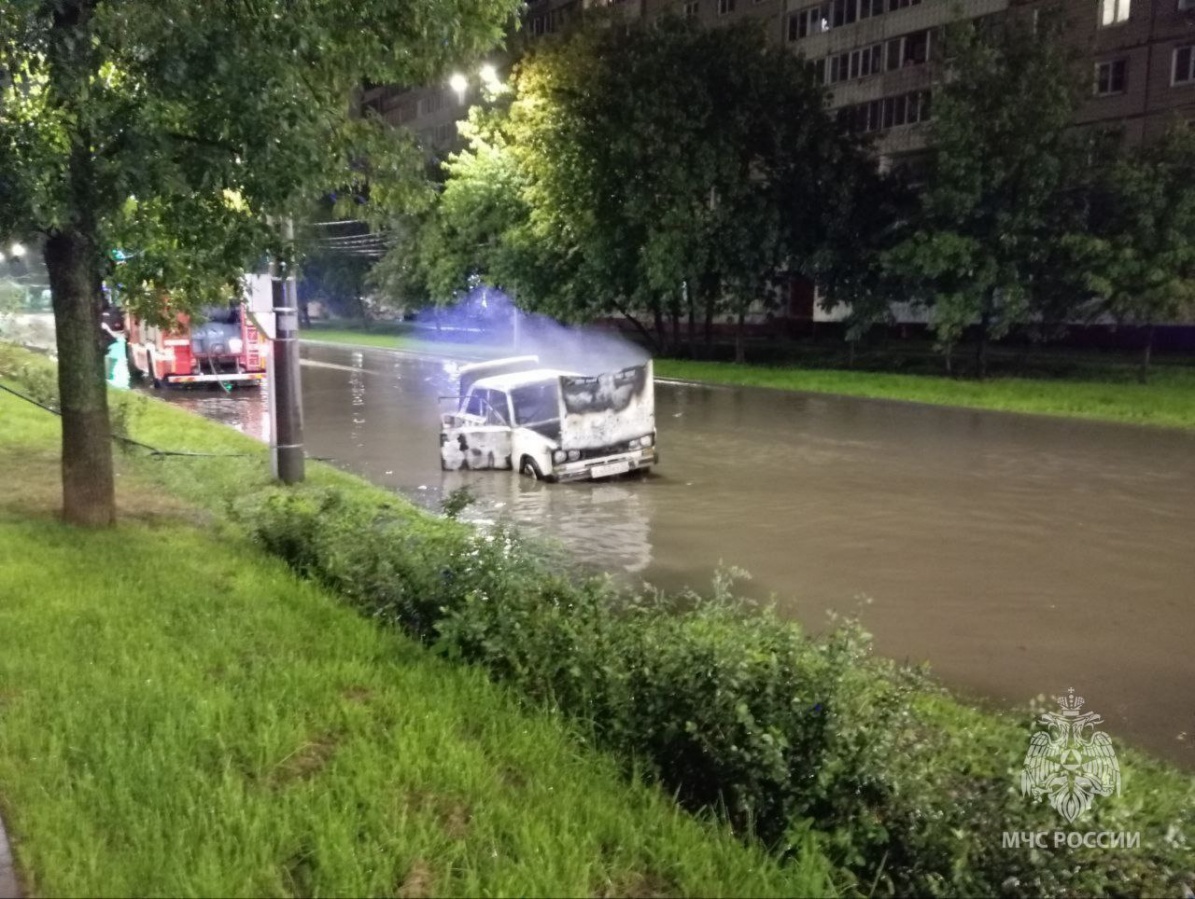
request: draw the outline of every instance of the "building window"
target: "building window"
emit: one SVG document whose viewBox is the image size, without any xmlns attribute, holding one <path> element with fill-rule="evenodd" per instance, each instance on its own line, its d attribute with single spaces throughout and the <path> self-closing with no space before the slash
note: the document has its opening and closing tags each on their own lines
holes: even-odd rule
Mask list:
<svg viewBox="0 0 1195 899">
<path fill-rule="evenodd" d="M 1172 78 L 1172 85 L 1195 83 L 1195 45 L 1175 48 Z"/>
<path fill-rule="evenodd" d="M 1126 89 L 1127 62 L 1125 58 L 1111 61 L 1099 63 L 1095 65 L 1095 95 L 1104 96 L 1123 93 Z"/>
<path fill-rule="evenodd" d="M 919 31 L 904 37 L 904 50 L 902 60 L 904 66 L 924 64 L 929 58 L 929 31 Z"/>
<path fill-rule="evenodd" d="M 799 11 L 788 19 L 788 41 L 798 40 L 822 32 L 828 25 L 828 21 L 824 21 L 822 6 L 814 6 Z"/>
<path fill-rule="evenodd" d="M 443 92 L 438 92 L 419 99 L 418 102 L 416 115 L 422 117 L 437 112 L 445 106 L 446 102 L 445 96 Z"/>
<path fill-rule="evenodd" d="M 1131 0 L 1100 0 L 1100 26 L 1108 26 L 1123 23 L 1129 19 Z"/>
<path fill-rule="evenodd" d="M 734 12 L 735 6 L 735 0 L 718 0 L 718 15 L 725 15 Z"/>
<path fill-rule="evenodd" d="M 867 46 L 860 49 L 831 56 L 817 62 L 817 70 L 823 83 L 830 85 L 843 81 L 879 74 L 885 70 L 885 53 L 887 52 L 887 69 L 926 62 L 929 53 L 928 32 L 920 32 L 909 36 Z"/>
<path fill-rule="evenodd" d="M 691 0 L 693 1 L 684 3 L 683 12 L 684 10 L 684 18 L 689 19 L 694 19 L 698 17 L 699 13 L 699 3 L 695 0 Z"/>
<path fill-rule="evenodd" d="M 842 108 L 837 111 L 838 121 L 851 130 L 858 133 L 869 133 L 912 125 L 929 120 L 931 116 L 930 92 L 919 91 L 875 100 L 866 103 Z"/>
<path fill-rule="evenodd" d="M 1178 4 L 1177 7 L 1179 11 L 1190 10 L 1195 11 L 1195 0 L 1178 0 Z"/>
<path fill-rule="evenodd" d="M 793 41 L 834 28 L 845 26 L 860 20 L 920 4 L 923 0 L 830 0 L 819 4 L 802 9 L 789 17 L 786 31 L 788 40 Z"/>
<path fill-rule="evenodd" d="M 856 22 L 858 0 L 835 0 L 831 5 L 829 18 L 832 27 L 839 27 Z"/>
</svg>

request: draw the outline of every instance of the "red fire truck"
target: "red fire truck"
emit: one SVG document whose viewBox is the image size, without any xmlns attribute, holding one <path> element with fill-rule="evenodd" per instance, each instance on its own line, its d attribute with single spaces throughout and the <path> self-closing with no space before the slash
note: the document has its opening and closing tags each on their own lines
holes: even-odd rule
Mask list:
<svg viewBox="0 0 1195 899">
<path fill-rule="evenodd" d="M 260 384 L 266 377 L 267 336 L 262 334 L 242 303 L 233 303 L 229 307 L 206 308 L 197 323 L 185 314 L 176 315 L 174 326 L 161 328 L 146 323 L 129 314 L 124 317 L 130 369 L 150 379 L 155 386 L 213 383 L 232 384 Z"/>
</svg>

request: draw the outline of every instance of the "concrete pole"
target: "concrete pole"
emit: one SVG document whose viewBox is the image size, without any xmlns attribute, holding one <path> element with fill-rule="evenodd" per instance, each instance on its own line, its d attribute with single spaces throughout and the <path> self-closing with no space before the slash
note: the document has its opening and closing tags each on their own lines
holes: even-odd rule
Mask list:
<svg viewBox="0 0 1195 899">
<path fill-rule="evenodd" d="M 303 482 L 305 475 L 305 464 L 299 355 L 297 288 L 293 267 L 275 260 L 272 266 L 273 305 L 275 316 L 275 336 L 270 362 L 271 435 L 272 439 L 271 454 L 273 476 L 287 485 Z M 283 237 L 288 247 L 293 247 L 293 222 L 288 217 L 283 224 Z"/>
</svg>

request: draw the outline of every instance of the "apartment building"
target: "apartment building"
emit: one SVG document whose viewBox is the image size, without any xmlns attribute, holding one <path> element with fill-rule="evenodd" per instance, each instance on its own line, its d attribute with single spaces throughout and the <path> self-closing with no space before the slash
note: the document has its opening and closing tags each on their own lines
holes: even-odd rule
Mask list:
<svg viewBox="0 0 1195 899">
<path fill-rule="evenodd" d="M 758 20 L 769 36 L 809 61 L 830 92 L 830 105 L 855 131 L 873 135 L 878 155 L 889 163 L 925 150 L 933 110 L 931 74 L 939 49 L 941 27 L 959 17 L 976 18 L 1011 11 L 1028 15 L 1059 0 L 718 0 L 529 0 L 523 13 L 522 34 L 527 41 L 558 32 L 593 7 L 618 7 L 629 17 L 655 18 L 671 13 L 715 27 L 746 19 Z M 1195 0 L 1062 0 L 1068 22 L 1067 38 L 1091 60 L 1091 95 L 1076 119 L 1078 125 L 1121 127 L 1136 142 L 1160 131 L 1174 116 L 1195 121 Z M 479 88 L 475 79 L 461 92 L 448 85 L 370 87 L 362 93 L 361 104 L 395 125 L 412 129 L 434 155 L 451 148 L 457 139 L 456 126 Z"/>
<path fill-rule="evenodd" d="M 1075 120 L 1081 126 L 1121 128 L 1131 143 L 1155 136 L 1176 119 L 1195 123 L 1195 0 L 1066 0 L 1063 7 L 1068 20 L 1067 39 L 1090 59 L 1091 83 L 1090 94 Z M 1012 8 L 1030 14 L 1041 8 L 1045 0 L 1012 0 Z"/>
</svg>

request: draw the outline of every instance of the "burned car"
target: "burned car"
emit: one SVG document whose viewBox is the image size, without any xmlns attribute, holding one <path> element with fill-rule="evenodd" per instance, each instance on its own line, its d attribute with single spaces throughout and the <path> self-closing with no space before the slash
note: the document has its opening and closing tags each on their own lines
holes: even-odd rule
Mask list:
<svg viewBox="0 0 1195 899">
<path fill-rule="evenodd" d="M 442 416 L 440 441 L 442 469 L 508 469 L 549 481 L 567 481 L 604 478 L 647 470 L 657 462 L 654 410 L 654 385 L 651 360 L 639 365 L 593 376 L 540 367 L 538 357 L 525 356 L 466 366 L 460 372 L 460 395 L 452 398 L 458 409 Z"/>
</svg>

